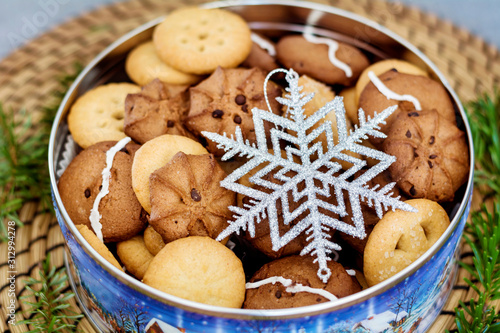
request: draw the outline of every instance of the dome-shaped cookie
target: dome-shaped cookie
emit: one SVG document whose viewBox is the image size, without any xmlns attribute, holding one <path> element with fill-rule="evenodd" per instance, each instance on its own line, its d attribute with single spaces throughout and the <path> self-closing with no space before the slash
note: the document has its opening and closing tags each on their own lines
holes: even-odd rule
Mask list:
<svg viewBox="0 0 500 333">
<path fill-rule="evenodd" d="M 225 133 L 229 136 L 235 133 L 236 126 L 240 126 L 244 139 L 256 143 L 256 138 L 252 116 L 252 111 L 254 107 L 264 110 L 268 109 L 265 101 L 264 84 L 265 76 L 259 68 L 246 69 L 242 68 L 232 69 L 224 69 L 219 67 L 210 77 L 190 89 L 190 108 L 188 116 L 185 122 L 187 128 L 197 135 L 201 135 L 202 130 L 221 134 Z M 268 82 L 266 90 L 273 114 L 281 114 L 281 105 L 274 99 L 281 95 L 281 89 L 274 82 Z M 215 142 L 208 140 L 207 150 L 220 157 L 224 151 L 217 148 Z M 269 132 L 269 124 L 265 123 L 266 131 Z"/>
<path fill-rule="evenodd" d="M 231 218 L 232 214 L 228 207 L 235 204 L 235 194 L 231 191 L 221 187 L 220 182 L 227 176 L 217 163 L 212 155 L 189 155 L 179 152 L 163 167 L 152 173 L 150 177 L 150 186 L 151 210 L 150 223 L 161 236 L 166 243 L 189 236 L 207 236 L 215 239 L 223 229 L 228 226 L 227 220 Z"/>
<path fill-rule="evenodd" d="M 384 152 L 396 157 L 396 161 L 389 167 L 392 179 L 397 182 L 398 186 L 411 198 L 424 198 L 440 202 L 453 200 L 455 191 L 466 182 L 469 171 L 469 154 L 464 132 L 457 128 L 455 124 L 445 119 L 435 110 L 425 110 L 420 112 L 411 112 L 399 114 L 388 133 L 383 145 Z"/>
<path fill-rule="evenodd" d="M 188 111 L 189 102 L 188 91 L 188 86 L 163 83 L 158 78 L 143 87 L 141 93 L 129 94 L 125 100 L 125 108 L 124 133 L 136 141 L 142 144 L 154 138 L 164 134 L 183 135 L 181 136 L 194 137 L 184 128 L 183 121 Z"/>
<path fill-rule="evenodd" d="M 317 304 L 329 301 L 329 299 L 321 295 L 325 291 L 330 294 L 331 299 L 344 297 L 355 293 L 362 290 L 356 279 L 348 274 L 342 265 L 332 260 L 328 262 L 328 267 L 333 273 L 326 284 L 319 279 L 317 275 L 318 265 L 313 262 L 313 258 L 309 256 L 292 256 L 279 259 L 266 264 L 254 274 L 247 286 L 246 297 L 243 307 L 249 309 L 271 309 L 292 308 Z M 248 288 L 253 284 L 273 277 L 292 280 L 291 287 L 300 287 L 299 285 L 306 287 L 313 288 L 313 290 L 295 292 L 287 291 L 287 287 L 279 281 L 274 284 L 270 281 L 256 288 Z"/>
<path fill-rule="evenodd" d="M 416 98 L 419 102 L 422 110 L 431 109 L 436 109 L 440 115 L 449 121 L 455 123 L 456 121 L 454 108 L 451 100 L 445 88 L 438 82 L 424 76 L 401 73 L 396 70 L 390 70 L 377 77 L 390 90 L 400 95 L 410 95 Z M 415 106 L 412 102 L 389 99 L 370 81 L 366 86 L 360 95 L 358 107 L 363 109 L 366 115 L 373 117 L 375 112 L 379 113 L 388 107 L 394 105 L 398 105 L 398 109 L 390 116 L 386 120 L 386 125 L 380 124 L 382 132 L 387 133 L 392 123 L 398 114 L 415 110 Z M 369 138 L 375 144 L 380 144 L 383 139 L 377 138 Z"/>
<path fill-rule="evenodd" d="M 147 225 L 146 214 L 143 210 L 132 188 L 131 170 L 134 153 L 140 146 L 134 143 L 128 143 L 123 150 L 117 152 L 113 160 L 108 194 L 101 199 L 98 210 L 102 216 L 100 220 L 104 242 L 114 242 L 126 240 L 141 232 Z M 74 158 L 59 180 L 58 187 L 63 204 L 71 219 L 76 224 L 83 224 L 92 229 L 89 218 L 92 207 L 102 184 L 102 172 L 106 165 L 106 152 L 115 145 L 116 141 L 107 141 L 95 144 L 84 150 Z"/>
<path fill-rule="evenodd" d="M 262 36 L 255 33 L 252 33 L 251 37 L 253 41 L 250 53 L 241 66 L 249 68 L 257 67 L 263 70 L 267 73 L 279 67 L 276 62 L 275 58 L 276 52 L 274 43 L 268 39 Z"/>
</svg>

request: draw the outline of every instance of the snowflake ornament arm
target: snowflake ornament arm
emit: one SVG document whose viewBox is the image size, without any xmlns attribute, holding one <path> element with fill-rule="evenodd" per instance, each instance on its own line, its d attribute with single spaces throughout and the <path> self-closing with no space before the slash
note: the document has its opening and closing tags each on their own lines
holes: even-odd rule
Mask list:
<svg viewBox="0 0 500 333">
<path fill-rule="evenodd" d="M 361 206 L 362 200 L 374 208 L 380 218 L 388 208 L 415 211 L 413 207 L 401 201 L 391 193 L 394 182 L 379 189 L 379 185 L 369 188 L 367 182 L 386 169 L 394 162 L 395 158 L 380 151 L 363 146 L 361 142 L 369 136 L 384 138 L 385 134 L 379 128 L 398 106 L 392 106 L 371 117 L 366 117 L 363 110 L 359 108 L 359 127 L 348 133 L 342 96 L 336 97 L 307 118 L 303 106 L 312 99 L 313 95 L 301 93 L 302 88 L 298 84 L 299 75 L 292 70 L 279 69 L 269 73 L 264 84 L 264 92 L 268 80 L 276 72 L 285 72 L 288 85 L 284 97 L 277 97 L 278 102 L 287 107 L 288 117 L 282 117 L 268 111 L 256 108 L 252 110 L 257 143 L 251 143 L 243 138 L 239 126 L 231 137 L 208 132 L 201 132 L 208 139 L 218 143 L 218 148 L 226 150 L 222 160 L 226 160 L 236 156 L 245 157 L 249 160 L 221 181 L 221 186 L 251 198 L 243 207 L 230 207 L 234 215 L 227 228 L 219 234 L 217 240 L 221 239 L 245 229 L 251 237 L 255 237 L 255 223 L 260 223 L 264 218 L 268 219 L 273 250 L 277 251 L 302 233 L 306 232 L 308 245 L 301 251 L 301 255 L 311 254 L 319 267 L 318 276 L 326 283 L 331 274 L 327 265 L 331 252 L 342 248 L 331 240 L 330 230 L 334 229 L 359 238 L 366 236 Z M 267 191 L 263 191 L 239 184 L 240 178 L 263 163 L 268 164 L 249 179 Z M 363 159 L 347 155 L 346 150 L 380 161 L 351 182 L 349 178 L 367 165 Z M 336 115 L 339 143 L 334 145 L 331 121 L 325 121 L 314 128 L 332 110 Z M 305 216 L 281 236 L 277 217 L 282 215 L 285 226 L 306 212 Z M 345 199 L 350 201 L 353 226 L 331 216 L 347 216 Z M 274 172 L 274 177 L 283 184 L 272 183 L 263 178 L 270 172 Z M 264 128 L 265 121 L 277 126 L 269 132 L 269 143 Z M 337 160 L 347 161 L 353 165 L 344 172 Z M 303 198 L 303 203 L 290 212 L 290 197 L 295 203 Z M 323 132 L 327 137 L 326 148 L 321 141 L 314 142 Z M 281 141 L 288 141 L 284 158 L 281 153 Z M 333 194 L 336 203 L 324 201 Z M 277 211 L 280 200 L 282 209 Z M 267 149 L 272 146 L 272 153 Z"/>
</svg>

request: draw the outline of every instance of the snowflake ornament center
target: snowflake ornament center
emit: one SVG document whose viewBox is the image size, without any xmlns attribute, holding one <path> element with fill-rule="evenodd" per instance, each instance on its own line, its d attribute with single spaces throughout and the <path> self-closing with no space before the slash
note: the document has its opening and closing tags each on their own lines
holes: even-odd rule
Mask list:
<svg viewBox="0 0 500 333">
<path fill-rule="evenodd" d="M 366 117 L 363 110 L 359 109 L 359 125 L 348 134 L 343 97 L 336 97 L 309 116 L 304 115 L 304 105 L 312 99 L 314 95 L 301 93 L 302 87 L 298 84 L 299 76 L 294 70 L 276 69 L 267 75 L 264 85 L 264 93 L 270 77 L 277 72 L 285 72 L 287 84 L 285 96 L 276 98 L 278 102 L 286 107 L 287 117 L 278 116 L 268 110 L 252 109 L 256 140 L 254 144 L 244 139 L 240 127 L 236 127 L 235 134 L 230 136 L 207 132 L 201 132 L 208 139 L 218 143 L 218 148 L 226 150 L 222 160 L 227 160 L 235 156 L 245 157 L 249 160 L 222 180 L 220 186 L 252 198 L 244 207 L 230 206 L 234 215 L 227 228 L 219 234 L 217 241 L 245 229 L 251 237 L 255 237 L 255 224 L 268 217 L 273 251 L 278 250 L 302 233 L 306 233 L 308 243 L 299 254 L 313 256 L 319 267 L 318 277 L 326 283 L 331 275 L 327 263 L 333 250 L 341 250 L 340 246 L 332 241 L 330 231 L 334 229 L 362 239 L 366 236 L 364 222 L 360 204 L 363 200 L 373 207 L 380 219 L 388 208 L 415 211 L 413 207 L 400 201 L 391 191 L 396 183 L 391 183 L 379 189 L 377 185 L 370 189 L 366 183 L 385 170 L 395 161 L 395 157 L 365 146 L 360 143 L 369 136 L 385 138 L 379 127 L 398 107 L 392 106 L 371 117 Z M 352 176 L 367 165 L 363 159 L 344 154 L 347 150 L 380 161 L 352 181 Z M 263 163 L 267 165 L 250 177 L 250 181 L 266 191 L 238 184 L 238 179 Z M 339 142 L 334 145 L 331 121 L 325 121 L 316 126 L 331 111 L 335 112 Z M 280 236 L 278 220 L 280 214 L 283 219 L 283 223 L 287 224 L 303 216 L 288 232 Z M 350 200 L 353 226 L 331 216 L 347 216 L 345 200 Z M 264 178 L 271 171 L 282 184 L 278 185 Z M 269 141 L 264 128 L 265 121 L 277 125 L 270 130 Z M 353 165 L 347 170 L 343 170 L 338 160 L 347 161 Z M 326 136 L 326 148 L 321 141 L 313 143 L 324 132 Z M 291 198 L 296 204 L 300 199 L 302 204 L 290 212 Z M 333 192 L 336 200 L 334 204 L 325 200 Z M 284 141 L 288 143 L 283 157 L 280 144 Z M 281 211 L 276 204 L 281 201 Z"/>
</svg>

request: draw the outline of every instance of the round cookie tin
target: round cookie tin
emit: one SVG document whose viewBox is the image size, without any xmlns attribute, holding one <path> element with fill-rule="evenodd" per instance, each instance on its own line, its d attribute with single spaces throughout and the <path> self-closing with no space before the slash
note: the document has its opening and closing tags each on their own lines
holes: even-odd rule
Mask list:
<svg viewBox="0 0 500 333">
<path fill-rule="evenodd" d="M 285 32 L 302 32 L 305 24 L 314 25 L 316 34 L 341 40 L 362 49 L 380 59 L 393 57 L 407 60 L 427 70 L 433 78 L 443 83 L 454 103 L 459 127 L 465 131 L 470 152 L 470 170 L 467 183 L 456 193 L 456 201 L 448 205 L 447 209 L 451 214 L 451 225 L 434 246 L 408 267 L 391 278 L 375 286 L 339 300 L 305 307 L 279 310 L 260 310 L 230 309 L 196 303 L 160 292 L 121 272 L 99 256 L 80 234 L 66 212 L 57 189 L 57 180 L 78 150 L 68 131 L 66 117 L 73 102 L 86 91 L 103 83 L 128 81 L 124 69 L 124 60 L 127 53 L 135 46 L 151 37 L 153 28 L 163 20 L 158 18 L 132 31 L 115 42 L 98 55 L 83 71 L 70 88 L 59 109 L 52 128 L 49 151 L 49 164 L 54 205 L 57 218 L 66 241 L 66 262 L 72 286 L 83 309 L 96 328 L 103 332 L 319 332 L 425 332 L 437 317 L 449 294 L 457 275 L 460 238 L 470 209 L 474 159 L 470 129 L 460 101 L 436 66 L 414 46 L 387 29 L 367 19 L 339 9 L 323 5 L 297 1 L 248 1 L 210 2 L 203 7 L 228 9 L 242 16 L 253 30 L 272 37 L 279 36 Z"/>
</svg>

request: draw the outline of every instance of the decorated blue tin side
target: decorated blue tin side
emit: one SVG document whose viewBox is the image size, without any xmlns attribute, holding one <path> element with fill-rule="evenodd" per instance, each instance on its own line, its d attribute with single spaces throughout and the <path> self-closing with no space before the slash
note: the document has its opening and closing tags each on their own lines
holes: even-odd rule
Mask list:
<svg viewBox="0 0 500 333">
<path fill-rule="evenodd" d="M 472 188 L 472 166 L 474 162 L 470 132 L 461 104 L 443 76 L 425 56 L 409 43 L 375 23 L 347 12 L 326 6 L 303 2 L 276 0 L 272 2 L 250 1 L 213 2 L 206 7 L 223 7 L 236 12 L 246 19 L 254 30 L 268 31 L 277 30 L 299 31 L 310 16 L 322 17 L 317 26 L 318 33 L 353 44 L 381 58 L 392 57 L 414 59 L 446 87 L 455 103 L 456 111 L 468 138 L 471 170 L 467 184 L 461 190 L 462 199 L 454 203 L 451 224 L 447 231 L 431 249 L 414 263 L 395 276 L 373 287 L 336 301 L 300 308 L 264 311 L 221 308 L 188 301 L 160 292 L 121 272 L 100 257 L 78 232 L 63 206 L 57 190 L 58 173 L 77 151 L 68 136 L 65 118 L 73 101 L 87 90 L 123 75 L 123 61 L 125 54 L 135 46 L 151 37 L 152 28 L 163 19 L 157 19 L 127 34 L 105 50 L 89 64 L 71 87 L 60 108 L 53 126 L 49 150 L 49 163 L 56 215 L 67 243 L 67 263 L 72 285 L 88 317 L 99 330 L 105 332 L 391 332 L 424 332 L 433 322 L 444 304 L 456 277 L 460 238 L 470 209 Z M 64 154 L 73 149 L 72 154 Z"/>
</svg>

